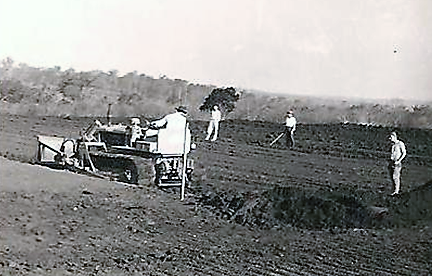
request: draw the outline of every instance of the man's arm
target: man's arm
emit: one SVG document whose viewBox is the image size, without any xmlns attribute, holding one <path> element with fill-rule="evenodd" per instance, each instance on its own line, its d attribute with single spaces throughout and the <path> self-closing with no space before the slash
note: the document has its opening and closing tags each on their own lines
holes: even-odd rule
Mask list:
<svg viewBox="0 0 432 276">
<path fill-rule="evenodd" d="M 297 123 L 295 118 L 293 119 L 294 123 L 292 129 L 291 133 L 292 132 L 293 134 L 296 129 L 296 123 Z"/>
<path fill-rule="evenodd" d="M 400 142 L 398 146 L 399 146 L 402 154 L 399 159 L 395 161 L 395 164 L 400 164 L 403 159 L 405 158 L 406 154 L 406 150 L 405 146 L 403 142 Z"/>
<path fill-rule="evenodd" d="M 167 122 L 166 118 L 162 118 L 162 119 L 155 121 L 151 122 L 151 127 L 158 128 L 164 128 L 162 127 L 166 126 Z"/>
</svg>

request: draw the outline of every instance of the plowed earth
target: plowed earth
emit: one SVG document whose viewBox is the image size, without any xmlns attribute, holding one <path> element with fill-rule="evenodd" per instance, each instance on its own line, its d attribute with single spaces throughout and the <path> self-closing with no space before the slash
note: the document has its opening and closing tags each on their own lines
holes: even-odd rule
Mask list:
<svg viewBox="0 0 432 276">
<path fill-rule="evenodd" d="M 192 132 L 198 146 L 193 155 L 196 165 L 194 176 L 184 202 L 180 201 L 178 189 L 159 189 L 150 184 L 139 187 L 125 186 L 118 183 L 31 164 L 36 150 L 36 134 L 74 137 L 94 119 L 88 118 L 36 118 L 5 115 L 1 116 L 0 145 L 0 275 L 428 275 L 432 269 L 432 134 L 431 130 L 397 129 L 409 152 L 402 171 L 402 194 L 396 197 L 389 196 L 393 189 L 386 169 L 389 146 L 387 138 L 390 129 L 347 125 L 299 125 L 296 134 L 297 144 L 294 150 L 285 149 L 282 140 L 270 148 L 269 143 L 283 130 L 279 125 L 265 122 L 223 121 L 219 140 L 212 143 L 202 141 L 207 122 L 191 122 Z"/>
</svg>

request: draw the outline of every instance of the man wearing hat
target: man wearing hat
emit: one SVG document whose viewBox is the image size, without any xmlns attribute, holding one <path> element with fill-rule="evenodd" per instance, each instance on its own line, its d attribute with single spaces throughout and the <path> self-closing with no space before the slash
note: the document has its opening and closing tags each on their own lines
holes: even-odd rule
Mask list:
<svg viewBox="0 0 432 276">
<path fill-rule="evenodd" d="M 406 150 L 405 145 L 402 141 L 398 140 L 396 132 L 392 132 L 390 135 L 389 139 L 392 143 L 393 144 L 391 150 L 391 156 L 389 164 L 389 170 L 392 181 L 395 189 L 393 193 L 390 195 L 395 195 L 399 194 L 400 188 L 400 175 L 402 166 L 401 161 L 405 158 L 406 154 Z"/>
<path fill-rule="evenodd" d="M 291 110 L 287 112 L 287 114 L 285 126 L 286 146 L 289 148 L 293 148 L 295 145 L 294 137 L 294 133 L 296 129 L 296 119 L 293 114 L 293 110 L 292 112 Z"/>
<path fill-rule="evenodd" d="M 140 119 L 138 118 L 132 118 L 131 121 L 131 131 L 130 146 L 134 147 L 137 139 L 139 139 L 143 134 L 140 125 Z"/>
<path fill-rule="evenodd" d="M 165 154 L 179 154 L 183 153 L 183 146 L 186 138 L 186 146 L 189 147 L 190 143 L 190 132 L 189 128 L 186 128 L 187 120 L 187 110 L 185 106 L 180 106 L 175 108 L 176 112 L 165 116 L 165 117 L 159 120 L 151 122 L 150 129 L 158 129 L 158 152 Z M 186 149 L 187 151 L 190 149 Z"/>
<path fill-rule="evenodd" d="M 151 122 L 151 127 L 153 128 L 157 128 L 159 129 L 168 127 L 172 128 L 176 127 L 180 127 L 184 128 L 184 126 L 186 123 L 186 119 L 187 111 L 186 107 L 182 106 L 180 106 L 175 108 L 176 112 L 165 116 L 165 117 L 159 120 Z"/>
</svg>

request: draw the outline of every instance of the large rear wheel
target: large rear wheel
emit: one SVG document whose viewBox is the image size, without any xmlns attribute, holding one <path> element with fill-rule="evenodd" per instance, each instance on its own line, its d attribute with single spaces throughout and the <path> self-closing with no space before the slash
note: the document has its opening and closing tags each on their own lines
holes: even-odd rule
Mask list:
<svg viewBox="0 0 432 276">
<path fill-rule="evenodd" d="M 156 163 L 154 167 L 155 172 L 155 176 L 154 181 L 156 185 L 160 185 L 162 182 L 162 176 L 166 171 L 167 170 L 166 165 L 164 162 L 159 162 L 161 163 Z"/>
<path fill-rule="evenodd" d="M 132 184 L 137 184 L 138 182 L 138 174 L 136 166 L 134 164 L 130 164 L 125 166 L 119 174 L 119 181 Z"/>
</svg>

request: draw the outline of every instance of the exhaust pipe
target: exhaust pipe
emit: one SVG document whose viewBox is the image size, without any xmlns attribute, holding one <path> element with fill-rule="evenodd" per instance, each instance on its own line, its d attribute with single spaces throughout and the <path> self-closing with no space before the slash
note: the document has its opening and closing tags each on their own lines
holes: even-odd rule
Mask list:
<svg viewBox="0 0 432 276">
<path fill-rule="evenodd" d="M 108 126 L 111 125 L 111 105 L 113 104 L 109 103 L 108 106 L 107 114 L 107 118 Z"/>
</svg>

